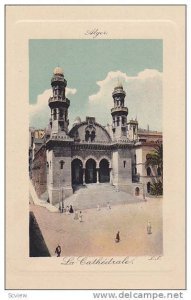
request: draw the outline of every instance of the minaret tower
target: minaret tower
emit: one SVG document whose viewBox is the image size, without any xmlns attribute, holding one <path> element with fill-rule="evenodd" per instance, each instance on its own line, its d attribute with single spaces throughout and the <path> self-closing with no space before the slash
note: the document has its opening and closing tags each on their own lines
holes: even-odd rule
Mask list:
<svg viewBox="0 0 191 300">
<path fill-rule="evenodd" d="M 68 127 L 69 123 L 68 116 L 68 109 L 70 105 L 70 101 L 66 98 L 65 94 L 65 90 L 67 83 L 64 77 L 63 71 L 59 66 L 54 69 L 53 75 L 51 80 L 51 84 L 53 92 L 53 96 L 49 98 L 48 102 L 51 112 L 50 126 L 51 128 L 50 132 L 49 137 L 46 141 L 46 156 L 47 160 L 46 164 L 47 174 L 47 186 L 49 201 L 52 205 L 58 204 L 64 207 L 64 201 L 65 197 L 70 196 L 73 192 L 71 184 L 71 146 L 74 140 L 68 136 Z"/>
<path fill-rule="evenodd" d="M 57 66 L 54 70 L 53 75 L 51 80 L 51 84 L 53 92 L 53 96 L 49 98 L 49 106 L 51 110 L 51 118 L 50 122 L 51 128 L 51 136 L 60 135 L 65 136 L 68 132 L 68 127 L 69 123 L 68 116 L 68 109 L 70 105 L 70 100 L 66 98 L 65 93 L 65 89 L 67 85 L 67 81 L 65 80 L 62 68 L 58 67 Z"/>
<path fill-rule="evenodd" d="M 114 106 L 111 110 L 111 114 L 113 119 L 113 123 L 112 127 L 114 140 L 122 140 L 127 138 L 127 122 L 128 108 L 124 106 L 124 103 L 126 94 L 124 90 L 122 85 L 117 85 L 119 86 L 115 87 L 113 92 L 112 95 L 114 102 Z"/>
</svg>

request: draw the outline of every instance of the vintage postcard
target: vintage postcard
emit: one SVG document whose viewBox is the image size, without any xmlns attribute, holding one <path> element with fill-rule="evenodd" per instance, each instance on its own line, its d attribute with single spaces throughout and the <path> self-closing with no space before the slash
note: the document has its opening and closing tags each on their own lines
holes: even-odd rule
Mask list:
<svg viewBox="0 0 191 300">
<path fill-rule="evenodd" d="M 6 6 L 6 49 L 7 157 L 6 243 L 6 289 L 15 289 L 186 289 L 185 268 L 185 85 L 185 6 Z"/>
</svg>

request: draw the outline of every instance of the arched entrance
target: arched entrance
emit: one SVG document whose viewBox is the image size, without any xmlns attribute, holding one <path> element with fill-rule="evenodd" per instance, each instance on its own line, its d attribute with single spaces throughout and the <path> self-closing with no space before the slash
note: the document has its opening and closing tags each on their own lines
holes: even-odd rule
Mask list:
<svg viewBox="0 0 191 300">
<path fill-rule="evenodd" d="M 110 176 L 109 163 L 106 159 L 102 159 L 100 162 L 99 167 L 99 182 L 102 183 L 110 182 Z"/>
<path fill-rule="evenodd" d="M 83 184 L 83 165 L 81 160 L 79 159 L 74 159 L 72 162 L 72 184 L 74 185 Z"/>
<path fill-rule="evenodd" d="M 95 183 L 97 182 L 96 173 L 96 164 L 95 160 L 91 159 L 88 159 L 86 163 L 85 176 L 85 182 L 88 183 Z"/>
</svg>

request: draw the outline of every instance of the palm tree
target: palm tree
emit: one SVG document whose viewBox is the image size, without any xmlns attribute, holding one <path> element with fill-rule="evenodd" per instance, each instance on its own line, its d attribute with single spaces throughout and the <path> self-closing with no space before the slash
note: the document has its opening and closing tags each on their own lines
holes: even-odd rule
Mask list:
<svg viewBox="0 0 191 300">
<path fill-rule="evenodd" d="M 157 144 L 151 152 L 147 154 L 146 159 L 145 166 L 146 168 L 150 166 L 156 166 L 158 171 L 158 174 L 160 174 L 161 178 L 151 185 L 151 192 L 154 194 L 162 194 L 163 188 L 163 145 L 161 144 Z"/>
<path fill-rule="evenodd" d="M 151 152 L 147 154 L 146 159 L 145 167 L 146 165 L 146 167 L 151 166 L 157 166 L 157 168 L 160 168 L 161 172 L 161 178 L 163 174 L 163 145 L 161 144 L 154 146 L 155 149 L 151 151 Z"/>
</svg>

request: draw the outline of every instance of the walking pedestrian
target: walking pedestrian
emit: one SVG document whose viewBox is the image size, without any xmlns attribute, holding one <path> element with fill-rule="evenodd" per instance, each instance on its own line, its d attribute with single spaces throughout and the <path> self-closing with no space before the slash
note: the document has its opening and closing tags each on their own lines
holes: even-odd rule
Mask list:
<svg viewBox="0 0 191 300">
<path fill-rule="evenodd" d="M 83 216 L 81 211 L 80 210 L 79 217 L 79 221 L 82 222 L 83 222 Z"/>
<path fill-rule="evenodd" d="M 70 205 L 69 212 L 70 213 L 74 213 L 74 211 L 72 205 Z"/>
<path fill-rule="evenodd" d="M 149 220 L 147 223 L 147 234 L 152 234 L 152 229 L 151 222 Z"/>
<path fill-rule="evenodd" d="M 78 220 L 78 213 L 75 209 L 74 214 L 74 220 Z"/>
<path fill-rule="evenodd" d="M 97 211 L 100 211 L 100 205 L 98 203 L 97 207 Z"/>
<path fill-rule="evenodd" d="M 59 244 L 58 245 L 55 250 L 55 252 L 58 258 L 59 256 L 60 258 L 61 252 L 61 248 Z"/>
<path fill-rule="evenodd" d="M 66 209 L 66 214 L 69 215 L 70 214 L 69 210 L 69 206 L 67 206 Z"/>
<path fill-rule="evenodd" d="M 109 201 L 107 204 L 107 209 L 110 210 L 111 208 Z"/>
<path fill-rule="evenodd" d="M 116 235 L 115 241 L 117 244 L 120 240 L 120 234 L 119 236 L 120 232 L 118 231 Z"/>
</svg>

